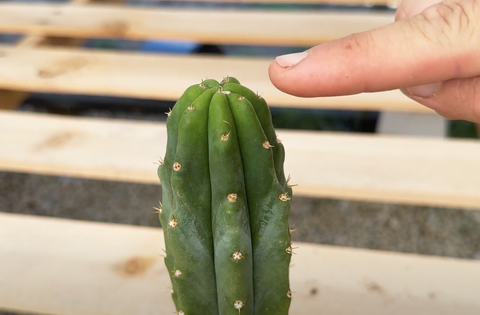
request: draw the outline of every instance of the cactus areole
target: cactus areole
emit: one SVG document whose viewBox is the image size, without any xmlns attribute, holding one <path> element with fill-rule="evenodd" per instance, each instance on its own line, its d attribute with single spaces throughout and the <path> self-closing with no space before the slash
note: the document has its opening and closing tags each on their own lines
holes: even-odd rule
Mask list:
<svg viewBox="0 0 480 315">
<path fill-rule="evenodd" d="M 156 208 L 164 231 L 165 247 L 165 262 L 172 284 L 172 295 L 178 315 L 225 315 L 232 314 L 279 315 L 288 314 L 291 300 L 289 281 L 289 268 L 292 254 L 291 237 L 288 222 L 292 192 L 285 177 L 283 169 L 285 151 L 273 128 L 270 111 L 265 100 L 249 89 L 243 86 L 234 77 L 226 77 L 220 82 L 210 79 L 188 87 L 169 113 L 166 122 L 168 138 L 165 156 L 158 169 L 158 174 L 162 187 L 162 204 Z"/>
</svg>

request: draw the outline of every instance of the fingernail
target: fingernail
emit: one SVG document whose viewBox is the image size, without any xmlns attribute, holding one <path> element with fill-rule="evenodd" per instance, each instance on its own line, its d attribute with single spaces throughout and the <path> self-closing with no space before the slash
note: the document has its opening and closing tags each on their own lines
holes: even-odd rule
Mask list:
<svg viewBox="0 0 480 315">
<path fill-rule="evenodd" d="M 436 83 L 432 83 L 434 84 L 429 84 L 417 86 L 406 88 L 407 92 L 411 95 L 416 97 L 427 98 L 432 96 L 436 93 L 440 86 L 440 84 Z"/>
<path fill-rule="evenodd" d="M 276 62 L 281 66 L 286 68 L 287 67 L 291 67 L 297 64 L 303 60 L 308 56 L 308 53 L 309 52 L 305 51 L 303 52 L 290 54 L 279 56 L 276 58 Z"/>
</svg>

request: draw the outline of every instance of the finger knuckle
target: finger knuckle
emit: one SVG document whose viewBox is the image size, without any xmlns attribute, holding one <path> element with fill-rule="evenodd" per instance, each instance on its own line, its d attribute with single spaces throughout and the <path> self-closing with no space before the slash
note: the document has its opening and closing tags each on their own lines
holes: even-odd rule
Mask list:
<svg viewBox="0 0 480 315">
<path fill-rule="evenodd" d="M 478 19 L 479 15 L 480 0 L 447 0 L 429 7 L 419 14 L 424 23 L 420 25 L 423 29 L 423 33 L 428 35 L 441 43 L 447 40 L 450 45 L 452 40 L 466 38 L 470 39 L 474 37 L 474 33 L 478 31 L 475 24 Z M 463 36 L 457 36 L 461 34 Z"/>
</svg>

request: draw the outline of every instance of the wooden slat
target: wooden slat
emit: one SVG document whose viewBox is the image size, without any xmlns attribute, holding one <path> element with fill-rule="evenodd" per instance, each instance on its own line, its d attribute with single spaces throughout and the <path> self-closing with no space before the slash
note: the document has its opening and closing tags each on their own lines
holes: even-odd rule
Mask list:
<svg viewBox="0 0 480 315">
<path fill-rule="evenodd" d="M 287 154 L 285 165 L 286 173 L 292 175 L 292 184 L 299 184 L 294 189 L 294 194 L 300 196 L 327 197 L 438 206 L 480 209 L 480 142 L 473 140 L 466 141 L 432 138 L 414 138 L 391 136 L 341 134 L 337 133 L 278 130 L 279 138 L 284 142 Z M 0 170 L 56 175 L 76 176 L 89 178 L 159 184 L 154 162 L 164 156 L 166 145 L 166 129 L 164 123 L 64 117 L 52 115 L 9 112 L 5 111 L 0 114 Z"/>
<path fill-rule="evenodd" d="M 206 43 L 268 45 L 314 45 L 354 33 L 382 26 L 394 22 L 393 13 L 343 13 L 304 11 L 266 11 L 251 9 L 233 10 L 196 8 L 195 10 L 182 8 L 163 8 L 159 9 L 134 7 L 95 5 L 76 6 L 57 4 L 0 4 L 0 31 L 6 32 L 39 34 L 70 37 L 108 37 L 138 39 L 192 40 Z"/>
<path fill-rule="evenodd" d="M 228 3 L 250 3 L 273 4 L 321 4 L 338 5 L 361 6 L 374 6 L 372 5 L 387 6 L 393 8 L 397 7 L 403 0 L 193 0 L 196 2 L 205 2 Z M 174 0 L 177 1 L 192 2 L 192 0 Z M 159 0 L 148 0 L 154 2 Z"/>
<path fill-rule="evenodd" d="M 29 93 L 24 92 L 12 91 L 8 91 L 0 90 L 0 109 L 14 109 L 21 105 L 28 97 Z M 28 48 L 33 47 L 40 46 L 49 42 L 49 38 L 47 37 L 36 35 L 28 35 L 23 38 L 20 42 L 16 44 L 16 48 Z M 89 0 L 73 0 L 68 3 L 73 6 L 81 4 L 91 1 Z M 73 39 L 79 46 L 83 39 Z"/>
<path fill-rule="evenodd" d="M 0 88 L 12 90 L 99 95 L 170 100 L 176 100 L 187 87 L 206 78 L 213 78 L 219 80 L 228 75 L 235 76 L 245 85 L 257 91 L 273 106 L 360 110 L 384 110 L 418 112 L 433 112 L 411 100 L 398 91 L 390 91 L 375 93 L 366 93 L 342 97 L 300 98 L 288 95 L 275 88 L 271 83 L 268 76 L 268 68 L 271 60 L 267 58 L 241 58 L 210 56 L 181 56 L 138 53 L 104 52 L 85 50 L 52 48 L 18 49 L 0 45 Z"/>
<path fill-rule="evenodd" d="M 167 288 L 171 284 L 161 254 L 164 247 L 163 231 L 159 229 L 36 217 L 0 213 L 0 285 L 0 308 L 32 312 L 37 314 L 100 315 L 127 315 L 174 314 L 175 310 Z M 480 262 L 324 246 L 294 242 L 295 252 L 290 278 L 293 295 L 290 315 L 311 314 L 336 315 L 364 314 L 375 315 L 478 315 L 480 311 L 480 281 Z M 150 210 L 145 209 L 145 215 L 149 215 Z"/>
</svg>

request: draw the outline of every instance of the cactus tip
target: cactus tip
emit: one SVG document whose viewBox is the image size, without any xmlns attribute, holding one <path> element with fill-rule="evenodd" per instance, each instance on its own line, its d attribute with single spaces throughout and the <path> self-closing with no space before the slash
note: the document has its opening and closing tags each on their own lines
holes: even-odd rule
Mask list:
<svg viewBox="0 0 480 315">
<path fill-rule="evenodd" d="M 171 116 L 172 110 L 170 107 L 168 112 L 165 112 L 165 113 L 169 118 L 170 114 Z"/>
<path fill-rule="evenodd" d="M 240 96 L 239 95 L 238 100 L 243 100 L 246 98 L 244 96 Z"/>
<path fill-rule="evenodd" d="M 181 271 L 177 269 L 177 270 L 174 271 L 174 276 L 178 278 L 179 277 L 183 274 L 182 273 Z"/>
<path fill-rule="evenodd" d="M 188 110 L 192 111 L 196 108 L 192 105 L 189 105 L 187 108 Z"/>
<path fill-rule="evenodd" d="M 185 314 L 181 309 L 178 313 L 178 315 L 185 315 Z"/>
<path fill-rule="evenodd" d="M 292 298 L 292 292 L 289 290 L 288 289 L 287 296 L 288 298 Z"/>
</svg>

